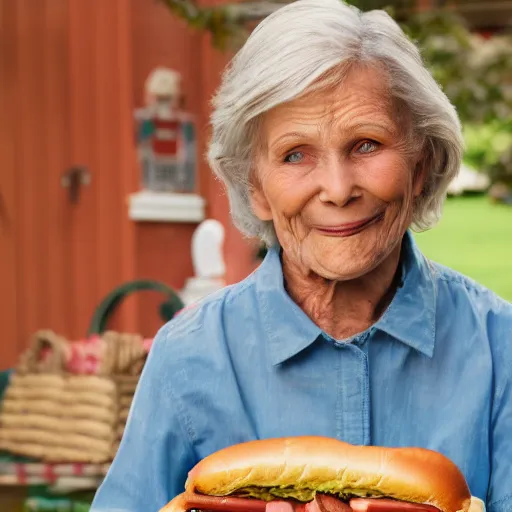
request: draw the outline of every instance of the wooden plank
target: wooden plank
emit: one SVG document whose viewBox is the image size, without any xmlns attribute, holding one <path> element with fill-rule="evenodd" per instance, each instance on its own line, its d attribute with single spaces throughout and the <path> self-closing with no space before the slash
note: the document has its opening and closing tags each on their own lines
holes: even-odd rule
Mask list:
<svg viewBox="0 0 512 512">
<path fill-rule="evenodd" d="M 122 105 L 119 100 L 119 92 L 130 85 L 123 82 L 118 65 L 118 59 L 120 52 L 120 44 L 118 36 L 119 26 L 117 0 L 106 2 L 96 0 L 95 21 L 96 30 L 95 47 L 95 88 L 97 92 L 94 107 L 96 115 L 95 144 L 99 152 L 97 175 L 97 215 L 96 219 L 97 243 L 95 250 L 98 271 L 96 276 L 98 289 L 100 294 L 97 298 L 98 302 L 122 282 L 121 262 L 124 257 L 129 257 L 123 247 L 121 226 L 124 220 L 123 210 L 124 200 L 122 188 L 122 172 L 120 158 L 124 150 L 120 126 L 123 109 L 129 109 L 129 105 Z M 107 246 L 110 251 L 104 251 Z"/>
<path fill-rule="evenodd" d="M 71 334 L 74 338 L 84 337 L 98 297 L 97 280 L 98 266 L 96 256 L 97 226 L 96 198 L 99 185 L 99 160 L 97 140 L 94 134 L 97 127 L 97 111 L 95 107 L 97 93 L 96 86 L 96 69 L 93 50 L 96 33 L 95 25 L 97 1 L 74 0 L 69 2 L 69 55 L 70 77 L 70 111 L 71 161 L 73 165 L 82 165 L 87 167 L 91 175 L 91 185 L 82 188 L 79 202 L 72 210 L 73 231 L 71 236 L 72 252 L 72 269 L 73 283 L 72 302 L 73 318 Z M 110 250 L 110 246 L 103 249 L 107 254 Z"/>
<path fill-rule="evenodd" d="M 136 257 L 135 226 L 128 216 L 127 199 L 130 194 L 137 190 L 139 184 L 134 139 L 134 132 L 133 113 L 134 107 L 133 84 L 133 62 L 131 0 L 117 0 L 112 2 L 111 22 L 111 30 L 115 40 L 113 47 L 117 50 L 111 57 L 115 62 L 118 71 L 113 78 L 114 86 L 111 92 L 115 95 L 113 99 L 116 104 L 115 114 L 117 119 L 117 126 L 118 148 L 109 148 L 116 153 L 110 156 L 116 162 L 114 180 L 117 202 L 113 216 L 113 228 L 119 237 L 118 250 L 110 264 L 115 266 L 118 270 L 118 284 L 135 279 Z M 131 295 L 123 304 L 117 316 L 113 319 L 112 327 L 129 332 L 138 332 L 136 312 L 139 302 L 139 295 Z"/>
<path fill-rule="evenodd" d="M 121 230 L 124 252 L 121 256 L 122 277 L 124 281 L 133 280 L 136 276 L 136 260 L 137 256 L 136 233 L 136 225 L 128 218 L 128 196 L 138 190 L 140 182 L 134 135 L 133 112 L 135 105 L 134 100 L 133 55 L 132 36 L 133 30 L 132 0 L 117 0 L 118 9 L 117 13 L 119 22 L 118 37 L 121 51 L 118 60 L 120 75 L 119 100 L 122 106 L 120 124 L 123 149 L 120 155 L 121 190 L 123 201 L 121 213 L 123 219 Z M 140 296 L 133 296 L 126 301 L 121 312 L 120 322 L 126 332 L 140 332 L 140 327 L 137 323 L 137 313 L 140 302 Z"/>
<path fill-rule="evenodd" d="M 44 324 L 65 336 L 71 334 L 72 314 L 72 286 L 71 237 L 72 223 L 71 212 L 72 206 L 69 200 L 68 190 L 64 189 L 61 182 L 62 174 L 71 166 L 69 126 L 69 78 L 68 33 L 68 0 L 45 0 L 43 57 L 45 68 L 44 79 L 41 84 L 44 89 L 44 127 L 43 139 L 47 150 L 47 178 L 44 191 L 47 196 L 46 206 L 47 214 L 47 238 L 46 242 L 47 260 L 47 288 L 44 293 L 48 305 Z"/>
<path fill-rule="evenodd" d="M 17 209 L 16 194 L 16 142 L 15 138 L 17 121 L 16 110 L 16 75 L 17 71 L 16 60 L 18 48 L 16 37 L 16 3 L 9 0 L 0 0 L 0 110 L 2 114 L 0 118 L 0 289 L 0 321 L 2 325 L 2 339 L 0 343 L 0 370 L 6 369 L 14 365 L 19 351 L 19 328 L 17 276 L 18 272 L 16 238 Z"/>
<path fill-rule="evenodd" d="M 30 0 L 17 0 L 16 36 L 18 44 L 16 81 L 17 85 L 16 118 L 18 118 L 16 134 L 17 144 L 17 198 L 19 217 L 17 228 L 19 238 L 18 257 L 20 268 L 18 279 L 19 304 L 21 316 L 20 331 L 23 343 L 27 343 L 32 333 L 38 329 L 42 328 L 47 306 L 46 290 L 48 286 L 46 271 L 47 265 L 46 237 L 47 213 L 44 194 L 47 168 L 46 163 L 47 152 L 44 141 L 44 99 L 41 88 L 41 78 L 44 78 L 44 63 L 42 57 L 41 40 L 43 36 L 44 4 L 39 2 L 34 3 Z"/>
</svg>

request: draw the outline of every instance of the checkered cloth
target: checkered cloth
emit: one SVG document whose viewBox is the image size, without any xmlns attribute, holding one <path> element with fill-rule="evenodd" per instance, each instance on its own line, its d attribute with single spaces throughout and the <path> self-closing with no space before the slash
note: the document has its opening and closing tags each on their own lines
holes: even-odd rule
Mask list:
<svg viewBox="0 0 512 512">
<path fill-rule="evenodd" d="M 10 461 L 8 457 L 4 457 L 0 462 L 0 485 L 48 485 L 59 488 L 64 488 L 70 491 L 88 489 L 96 489 L 102 481 L 108 470 L 110 464 L 48 464 L 36 462 L 25 462 L 14 459 Z"/>
</svg>

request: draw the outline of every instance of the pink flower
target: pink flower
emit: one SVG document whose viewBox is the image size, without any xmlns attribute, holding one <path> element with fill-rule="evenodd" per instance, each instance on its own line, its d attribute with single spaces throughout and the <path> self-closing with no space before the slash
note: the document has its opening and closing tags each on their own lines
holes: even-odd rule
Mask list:
<svg viewBox="0 0 512 512">
<path fill-rule="evenodd" d="M 97 372 L 97 369 L 99 365 L 99 359 L 96 355 L 92 354 L 89 354 L 84 358 L 83 363 L 83 372 L 87 374 L 93 374 Z"/>
</svg>

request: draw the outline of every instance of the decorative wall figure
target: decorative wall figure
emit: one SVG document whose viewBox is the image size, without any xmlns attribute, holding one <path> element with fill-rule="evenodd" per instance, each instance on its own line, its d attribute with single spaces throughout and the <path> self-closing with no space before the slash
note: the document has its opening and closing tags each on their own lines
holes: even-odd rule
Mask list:
<svg viewBox="0 0 512 512">
<path fill-rule="evenodd" d="M 158 192 L 193 192 L 195 187 L 196 148 L 195 131 L 192 117 L 181 109 L 182 98 L 180 74 L 168 68 L 159 67 L 152 71 L 146 80 L 145 89 L 145 107 L 135 110 L 135 118 L 137 130 L 137 143 L 139 159 L 141 170 L 141 185 L 143 189 Z"/>
</svg>

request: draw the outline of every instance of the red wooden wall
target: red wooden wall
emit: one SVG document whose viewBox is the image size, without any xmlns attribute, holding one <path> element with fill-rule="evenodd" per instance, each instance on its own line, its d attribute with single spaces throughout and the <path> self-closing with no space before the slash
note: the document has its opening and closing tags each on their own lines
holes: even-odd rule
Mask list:
<svg viewBox="0 0 512 512">
<path fill-rule="evenodd" d="M 163 6 L 151 0 L 0 0 L 0 221 L 0 323 L 3 329 L 0 344 L 0 369 L 11 366 L 33 332 L 41 328 L 51 328 L 73 339 L 84 335 L 96 304 L 114 287 L 128 280 L 147 277 L 162 280 L 179 289 L 192 273 L 189 244 L 195 224 L 134 223 L 128 219 L 127 198 L 139 185 L 133 142 L 132 108 L 141 104 L 143 84 L 150 70 L 161 64 L 182 72 L 188 110 L 196 115 L 199 132 L 199 150 L 202 156 L 206 147 L 210 96 L 218 85 L 220 72 L 228 59 L 212 49 L 207 35 L 191 31 L 182 21 L 173 18 Z M 226 197 L 204 162 L 200 165 L 199 192 L 207 199 L 207 215 L 222 221 L 226 227 L 225 251 L 229 283 L 242 278 L 253 268 L 252 250 L 230 224 Z M 161 298 L 143 294 L 124 303 L 112 327 L 152 335 L 161 324 L 155 310 Z M 73 204 L 61 182 L 62 174 L 72 166 L 86 166 L 91 176 L 90 184 L 81 186 L 78 204 Z"/>
</svg>

